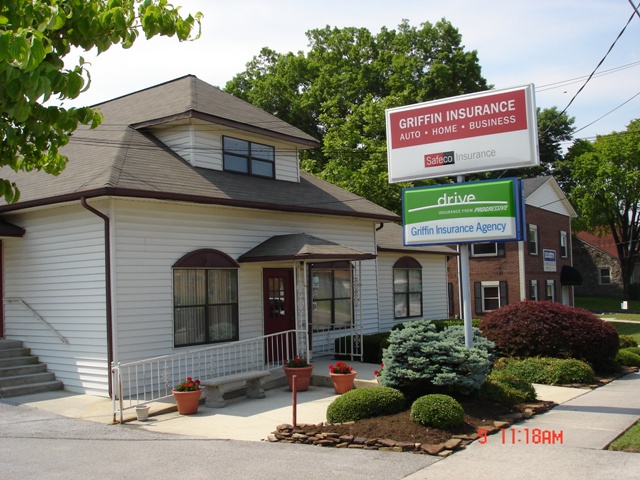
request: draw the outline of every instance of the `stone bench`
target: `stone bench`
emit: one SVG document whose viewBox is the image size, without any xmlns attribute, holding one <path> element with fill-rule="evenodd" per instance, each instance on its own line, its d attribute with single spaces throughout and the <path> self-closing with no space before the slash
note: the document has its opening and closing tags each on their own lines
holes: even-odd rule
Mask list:
<svg viewBox="0 0 640 480">
<path fill-rule="evenodd" d="M 201 381 L 201 385 L 205 390 L 206 399 L 204 405 L 208 407 L 219 408 L 226 406 L 226 402 L 223 397 L 224 393 L 223 387 L 233 383 L 246 382 L 246 396 L 249 398 L 264 398 L 265 396 L 263 385 L 263 379 L 271 374 L 269 371 L 250 371 L 215 378 Z"/>
</svg>

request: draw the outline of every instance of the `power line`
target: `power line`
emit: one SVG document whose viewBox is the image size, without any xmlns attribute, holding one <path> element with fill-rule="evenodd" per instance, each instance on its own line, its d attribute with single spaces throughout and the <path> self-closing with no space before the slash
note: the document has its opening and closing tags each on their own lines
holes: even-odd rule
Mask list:
<svg viewBox="0 0 640 480">
<path fill-rule="evenodd" d="M 587 74 L 583 76 L 577 77 L 548 84 L 539 86 L 535 89 L 537 93 L 546 91 L 558 88 L 562 88 L 572 84 L 577 83 L 589 77 Z M 624 70 L 640 65 L 640 61 L 627 64 L 602 71 L 592 76 L 594 78 L 612 74 Z"/>
<path fill-rule="evenodd" d="M 620 32 L 606 53 L 600 61 L 584 83 L 572 98 L 564 109 L 558 115 L 553 123 L 548 127 L 547 132 L 556 121 L 566 112 L 569 107 L 586 86 L 612 50 L 617 42 L 621 37 L 632 20 L 638 11 L 634 6 L 634 11 L 629 18 L 625 25 Z"/>
<path fill-rule="evenodd" d="M 586 125 L 578 129 L 573 132 L 574 134 L 590 126 L 612 113 L 626 104 L 635 98 L 640 95 L 640 91 L 633 96 L 624 102 L 608 112 Z"/>
</svg>

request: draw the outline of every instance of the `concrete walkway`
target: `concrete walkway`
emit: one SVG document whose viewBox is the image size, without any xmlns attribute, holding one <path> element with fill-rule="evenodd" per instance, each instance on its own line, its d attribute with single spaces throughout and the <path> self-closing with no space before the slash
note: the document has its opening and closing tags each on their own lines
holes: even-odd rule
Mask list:
<svg viewBox="0 0 640 480">
<path fill-rule="evenodd" d="M 558 479 L 587 480 L 613 478 L 620 480 L 640 478 L 640 455 L 601 450 L 640 418 L 640 373 L 633 373 L 595 390 L 535 385 L 540 399 L 554 401 L 560 405 L 551 410 L 487 438 L 486 442 L 476 441 L 467 448 L 407 477 L 414 480 L 423 479 L 480 478 L 491 475 L 503 479 Z M 218 409 L 202 407 L 196 415 L 182 416 L 173 411 L 152 416 L 147 422 L 132 421 L 128 424 L 156 433 L 167 433 L 206 438 L 261 441 L 281 423 L 292 423 L 292 394 L 284 387 L 268 390 L 265 399 L 249 400 L 243 397 L 230 400 L 225 408 Z M 51 392 L 0 400 L 4 403 L 29 406 L 66 416 L 103 423 L 112 423 L 111 402 L 107 399 L 64 392 Z M 332 389 L 320 386 L 311 386 L 309 390 L 298 394 L 297 423 L 317 423 L 325 421 L 326 408 L 336 397 Z M 349 362 L 363 379 L 372 381 L 374 365 Z M 321 375 L 332 361 L 315 360 L 316 372 Z M 165 410 L 168 404 L 153 405 L 158 411 Z"/>
<path fill-rule="evenodd" d="M 413 480 L 425 479 L 436 480 L 468 477 L 471 472 L 477 472 L 477 479 L 488 475 L 507 480 L 565 479 L 576 480 L 610 479 L 623 480 L 640 479 L 640 454 L 608 451 L 602 449 L 640 419 L 640 373 L 633 373 L 602 387 L 568 400 L 550 411 L 517 424 L 503 432 L 488 437 L 486 443 L 476 441 L 467 448 L 408 477 Z"/>
</svg>

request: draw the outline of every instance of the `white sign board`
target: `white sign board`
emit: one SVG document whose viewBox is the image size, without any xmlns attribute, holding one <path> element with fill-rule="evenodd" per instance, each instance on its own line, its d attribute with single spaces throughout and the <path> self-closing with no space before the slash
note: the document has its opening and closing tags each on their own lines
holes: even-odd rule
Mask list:
<svg viewBox="0 0 640 480">
<path fill-rule="evenodd" d="M 471 94 L 386 110 L 388 165 L 390 183 L 456 175 L 463 175 L 490 170 L 526 167 L 539 165 L 536 111 L 533 85 Z"/>
<path fill-rule="evenodd" d="M 556 261 L 556 251 L 549 249 L 543 249 L 543 270 L 546 272 L 557 272 Z"/>
</svg>

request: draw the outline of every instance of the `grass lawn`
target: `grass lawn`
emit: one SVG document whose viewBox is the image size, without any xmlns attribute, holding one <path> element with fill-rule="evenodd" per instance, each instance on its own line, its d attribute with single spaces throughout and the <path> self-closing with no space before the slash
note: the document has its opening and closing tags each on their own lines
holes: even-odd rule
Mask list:
<svg viewBox="0 0 640 480">
<path fill-rule="evenodd" d="M 597 315 L 598 317 L 610 319 L 611 318 L 619 320 L 623 320 L 640 322 L 640 314 L 630 314 L 620 313 L 617 313 L 613 314 L 609 314 Z"/>
<path fill-rule="evenodd" d="M 640 322 L 636 323 L 628 323 L 614 322 L 610 322 L 612 326 L 614 326 L 620 335 L 627 335 L 632 336 L 640 345 Z"/>
<path fill-rule="evenodd" d="M 633 452 L 640 452 L 640 422 L 638 422 L 617 439 L 610 445 L 609 450 L 615 450 Z"/>
<path fill-rule="evenodd" d="M 585 297 L 581 297 L 575 296 L 575 306 L 597 312 L 620 311 L 621 307 L 622 299 L 615 297 L 597 297 L 593 296 Z M 636 312 L 640 311 L 640 301 L 628 301 L 628 310 L 631 311 Z"/>
</svg>

